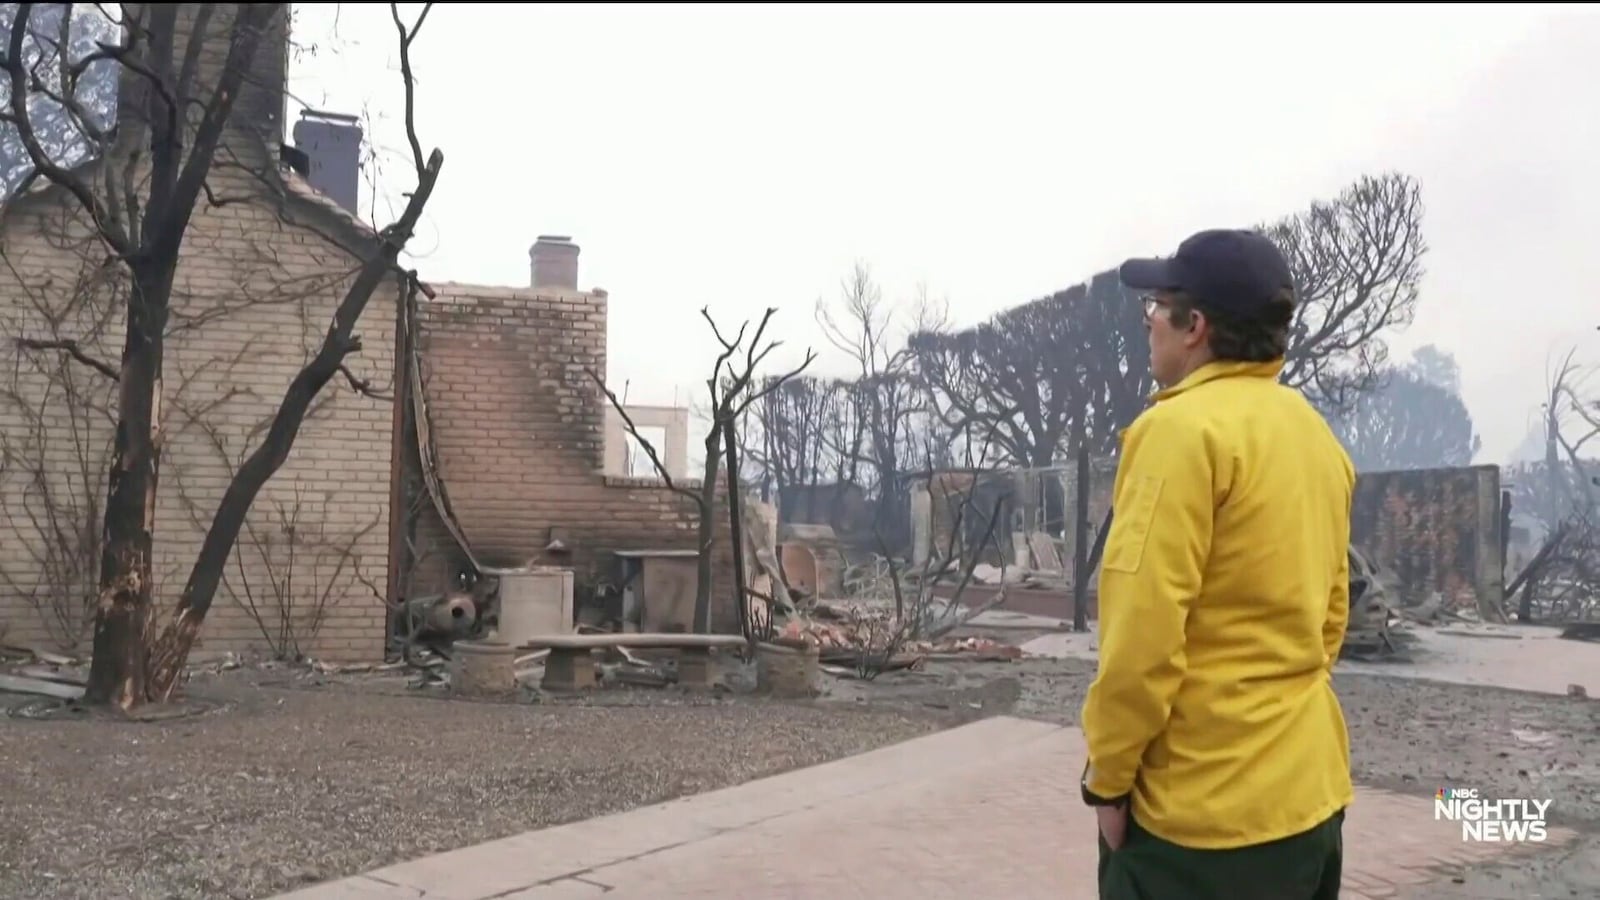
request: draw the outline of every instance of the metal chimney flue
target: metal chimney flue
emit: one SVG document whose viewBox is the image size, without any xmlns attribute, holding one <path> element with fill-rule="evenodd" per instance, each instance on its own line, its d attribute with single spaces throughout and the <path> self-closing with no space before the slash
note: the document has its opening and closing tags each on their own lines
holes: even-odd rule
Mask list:
<svg viewBox="0 0 1600 900">
<path fill-rule="evenodd" d="M 294 128 L 294 145 L 309 158 L 308 182 L 318 191 L 352 214 L 358 215 L 361 146 L 364 135 L 357 116 L 306 109 Z"/>
</svg>

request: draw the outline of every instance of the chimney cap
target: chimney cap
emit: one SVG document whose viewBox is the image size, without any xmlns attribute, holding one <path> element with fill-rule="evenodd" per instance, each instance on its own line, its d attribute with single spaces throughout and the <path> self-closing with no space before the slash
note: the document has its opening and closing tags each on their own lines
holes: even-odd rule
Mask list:
<svg viewBox="0 0 1600 900">
<path fill-rule="evenodd" d="M 347 124 L 359 124 L 359 116 L 351 114 L 315 109 L 307 107 L 300 111 L 300 119 L 318 119 L 339 122 Z"/>
<path fill-rule="evenodd" d="M 567 244 L 573 243 L 571 235 L 560 235 L 548 234 L 538 236 L 536 243 L 544 243 Z"/>
</svg>

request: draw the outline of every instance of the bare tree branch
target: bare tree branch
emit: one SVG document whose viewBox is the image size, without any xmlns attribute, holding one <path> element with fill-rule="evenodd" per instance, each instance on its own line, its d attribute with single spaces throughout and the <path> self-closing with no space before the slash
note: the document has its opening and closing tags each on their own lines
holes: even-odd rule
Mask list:
<svg viewBox="0 0 1600 900">
<path fill-rule="evenodd" d="M 382 392 L 374 388 L 368 380 L 357 377 L 346 364 L 340 363 L 338 367 L 339 374 L 344 375 L 352 389 L 361 394 L 370 398 L 385 401 L 393 401 L 393 395 Z"/>
<path fill-rule="evenodd" d="M 679 486 L 675 483 L 669 470 L 650 441 L 643 437 L 628 412 L 625 405 L 611 389 L 607 387 L 603 379 L 593 368 L 585 367 L 585 371 L 604 393 L 618 414 L 622 418 L 626 432 L 638 442 L 652 464 L 656 472 L 668 489 L 692 500 L 704 515 L 706 511 L 701 507 L 702 497 L 698 491 Z"/>
<path fill-rule="evenodd" d="M 126 232 L 109 214 L 105 206 L 82 178 L 55 162 L 40 142 L 27 108 L 30 81 L 24 60 L 24 42 L 29 33 L 28 24 L 34 4 L 19 4 L 17 14 L 11 25 L 11 32 L 4 59 L 0 59 L 0 66 L 8 75 L 10 88 L 8 121 L 14 126 L 35 170 L 48 180 L 65 188 L 81 203 L 110 247 L 121 256 L 130 257 L 135 249 Z"/>
<path fill-rule="evenodd" d="M 762 345 L 762 336 L 777 309 L 767 308 L 747 348 L 744 341 L 750 322 L 743 322 L 734 340 L 728 340 L 706 307 L 700 311 L 721 348 L 714 361 L 711 376 L 705 381 L 710 395 L 709 417 L 712 421 L 704 442 L 704 466 L 698 490 L 687 489 L 673 480 L 652 444 L 640 435 L 622 401 L 604 383 L 600 375 L 592 369 L 585 370 L 600 387 L 623 420 L 628 433 L 638 441 L 668 489 L 693 500 L 697 511 L 697 586 L 694 619 L 694 630 L 703 632 L 710 627 L 711 555 L 716 517 L 715 500 L 722 459 L 728 446 L 740 446 L 739 426 L 751 403 L 750 395 L 758 367 L 780 343 L 775 341 Z M 765 395 L 777 390 L 811 363 L 815 355 L 808 350 L 805 362 L 791 372 L 766 380 L 758 393 Z M 736 531 L 731 537 L 735 553 L 743 553 L 743 535 Z M 739 369 L 731 361 L 743 346 L 745 350 Z M 746 602 L 742 584 L 738 602 Z"/>
<path fill-rule="evenodd" d="M 41 351 L 46 350 L 56 350 L 64 352 L 79 362 L 92 368 L 113 381 L 120 381 L 120 376 L 117 370 L 108 363 L 90 356 L 80 346 L 76 340 L 69 339 L 51 340 L 43 340 L 24 338 L 17 338 L 16 343 L 20 349 Z"/>
</svg>

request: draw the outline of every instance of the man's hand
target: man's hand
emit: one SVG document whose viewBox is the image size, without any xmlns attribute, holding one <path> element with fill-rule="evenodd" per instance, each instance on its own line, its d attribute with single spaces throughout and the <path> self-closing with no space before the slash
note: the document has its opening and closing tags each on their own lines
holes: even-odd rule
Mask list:
<svg viewBox="0 0 1600 900">
<path fill-rule="evenodd" d="M 1127 806 L 1117 807 L 1100 806 L 1095 808 L 1100 833 L 1112 851 L 1120 849 L 1125 841 L 1127 825 L 1128 810 Z"/>
</svg>

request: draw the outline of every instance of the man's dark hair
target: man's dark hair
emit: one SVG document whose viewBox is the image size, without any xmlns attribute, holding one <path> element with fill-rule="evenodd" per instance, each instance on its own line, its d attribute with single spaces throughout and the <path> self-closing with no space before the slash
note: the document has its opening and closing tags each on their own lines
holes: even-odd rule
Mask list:
<svg viewBox="0 0 1600 900">
<path fill-rule="evenodd" d="M 1205 316 L 1210 326 L 1208 342 L 1212 355 L 1219 361 L 1267 362 L 1282 358 L 1287 352 L 1289 326 L 1294 318 L 1295 298 L 1293 289 L 1283 288 L 1257 314 L 1247 317 L 1200 302 L 1180 292 L 1173 296 L 1169 314 L 1172 325 L 1180 329 L 1189 327 L 1192 322 L 1192 312 L 1197 310 Z"/>
</svg>

